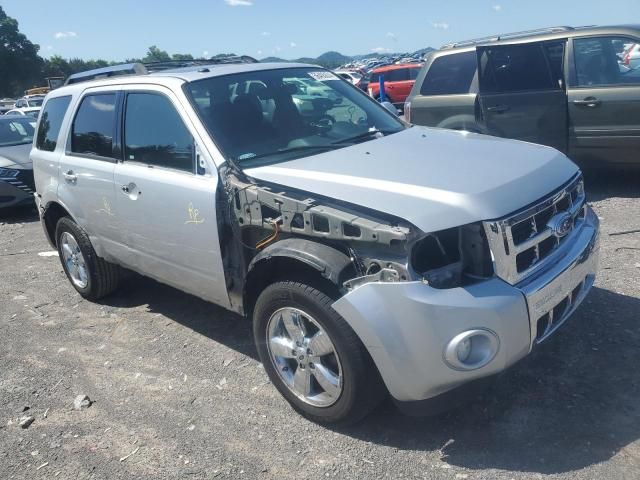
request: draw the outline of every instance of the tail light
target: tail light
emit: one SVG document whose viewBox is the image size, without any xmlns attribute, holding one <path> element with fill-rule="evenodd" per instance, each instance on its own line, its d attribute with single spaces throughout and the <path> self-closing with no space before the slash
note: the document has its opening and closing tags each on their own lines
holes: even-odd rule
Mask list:
<svg viewBox="0 0 640 480">
<path fill-rule="evenodd" d="M 411 123 L 411 103 L 410 101 L 406 101 L 404 105 L 404 117 L 406 122 Z"/>
</svg>

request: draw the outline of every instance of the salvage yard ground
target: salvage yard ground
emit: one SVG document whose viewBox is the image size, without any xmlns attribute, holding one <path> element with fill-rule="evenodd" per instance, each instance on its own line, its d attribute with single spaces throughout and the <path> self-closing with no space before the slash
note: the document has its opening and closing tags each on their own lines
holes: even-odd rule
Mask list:
<svg viewBox="0 0 640 480">
<path fill-rule="evenodd" d="M 437 417 L 416 419 L 402 416 L 388 403 L 355 428 L 335 429 L 320 427 L 295 414 L 268 381 L 254 350 L 249 322 L 210 304 L 136 275 L 129 278 L 119 292 L 96 305 L 81 299 L 66 280 L 57 257 L 43 253 L 51 251 L 32 210 L 0 215 L 0 479 L 259 478 L 288 479 L 319 478 L 517 479 L 521 478 L 640 479 L 640 233 L 617 233 L 640 229 L 640 174 L 616 173 L 588 177 L 588 193 L 602 224 L 600 273 L 592 293 L 571 320 L 552 339 L 498 379 L 493 387 L 470 405 Z M 88 394 L 93 405 L 74 410 L 74 399 Z M 17 424 L 22 416 L 33 416 L 34 422 L 25 430 Z"/>
</svg>

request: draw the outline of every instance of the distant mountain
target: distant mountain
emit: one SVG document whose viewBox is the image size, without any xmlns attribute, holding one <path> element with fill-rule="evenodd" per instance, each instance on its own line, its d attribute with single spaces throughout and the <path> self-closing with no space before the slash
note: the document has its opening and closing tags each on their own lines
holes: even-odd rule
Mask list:
<svg viewBox="0 0 640 480">
<path fill-rule="evenodd" d="M 316 58 L 303 57 L 301 58 L 291 60 L 287 60 L 277 57 L 267 57 L 259 61 L 264 63 L 283 62 L 289 62 L 315 64 L 328 68 L 336 68 L 346 63 L 356 60 L 384 56 L 396 56 L 403 55 L 400 53 L 384 53 L 386 54 L 371 53 L 362 55 L 346 56 L 338 52 L 333 51 L 329 51 Z M 417 53 L 423 55 L 436 49 L 431 47 L 427 47 L 412 53 Z"/>
</svg>

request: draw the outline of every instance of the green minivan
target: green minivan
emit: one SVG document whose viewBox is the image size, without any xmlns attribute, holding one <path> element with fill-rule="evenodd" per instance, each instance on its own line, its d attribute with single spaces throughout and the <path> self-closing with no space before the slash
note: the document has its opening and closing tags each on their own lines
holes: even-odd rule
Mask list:
<svg viewBox="0 0 640 480">
<path fill-rule="evenodd" d="M 434 52 L 428 57 L 405 104 L 405 118 L 413 124 L 469 131 L 522 140 L 554 147 L 584 167 L 640 165 L 640 66 L 623 61 L 626 53 L 640 44 L 640 25 L 601 27 L 555 27 L 483 38 L 449 44 Z"/>
</svg>

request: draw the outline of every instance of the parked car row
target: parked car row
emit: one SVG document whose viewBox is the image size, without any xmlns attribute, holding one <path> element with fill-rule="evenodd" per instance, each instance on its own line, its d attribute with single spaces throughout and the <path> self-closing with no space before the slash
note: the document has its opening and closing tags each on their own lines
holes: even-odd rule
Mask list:
<svg viewBox="0 0 640 480">
<path fill-rule="evenodd" d="M 7 98 L 0 100 L 0 114 L 12 116 L 12 115 L 21 116 L 30 116 L 37 119 L 42 104 L 45 97 L 44 95 L 26 95 L 18 100 L 13 100 Z"/>
</svg>

